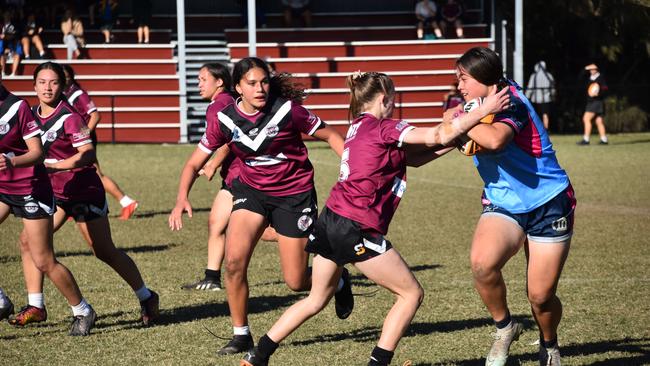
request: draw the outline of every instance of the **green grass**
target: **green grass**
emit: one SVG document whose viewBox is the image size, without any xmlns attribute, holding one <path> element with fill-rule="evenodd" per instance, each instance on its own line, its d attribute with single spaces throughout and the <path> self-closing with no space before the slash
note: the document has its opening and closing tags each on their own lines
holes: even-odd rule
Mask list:
<svg viewBox="0 0 650 366">
<path fill-rule="evenodd" d="M 224 293 L 183 292 L 178 285 L 200 277 L 205 265 L 208 209 L 220 182 L 198 181 L 190 197 L 197 211 L 181 232 L 170 232 L 165 221 L 175 199 L 178 174 L 193 146 L 158 145 L 102 145 L 99 152 L 103 170 L 142 203 L 134 219 L 124 222 L 115 219 L 120 205 L 110 199 L 113 240 L 136 261 L 148 285 L 161 294 L 162 324 L 148 330 L 138 327 L 139 306 L 134 295 L 115 273 L 92 256 L 72 223 L 55 235 L 55 246 L 59 259 L 72 270 L 84 294 L 100 316 L 92 336 L 84 338 L 67 337 L 70 308 L 48 280 L 45 289 L 49 318 L 46 324 L 19 329 L 0 323 L 0 365 L 44 364 L 196 364 L 237 365 L 238 356 L 216 358 L 215 350 L 225 342 L 210 335 L 205 327 L 224 338 L 232 334 Z M 565 365 L 621 365 L 650 363 L 650 258 L 648 254 L 650 211 L 650 134 L 612 135 L 610 146 L 576 146 L 577 136 L 552 136 L 561 164 L 569 173 L 578 198 L 574 242 L 557 292 L 564 302 L 564 318 L 559 331 Z M 387 235 L 404 257 L 425 289 L 425 300 L 396 352 L 393 364 L 400 365 L 410 359 L 414 365 L 451 364 L 480 366 L 491 343 L 492 324 L 472 284 L 468 257 L 470 240 L 480 211 L 481 182 L 470 159 L 455 152 L 422 168 L 409 170 L 409 188 Z M 288 338 L 274 356 L 272 365 L 364 365 L 379 335 L 383 318 L 393 301 L 390 293 L 382 289 L 372 297 L 357 297 L 355 311 L 347 321 L 337 320 L 332 304 Z M 275 244 L 260 243 L 250 265 L 251 301 L 251 327 L 256 339 L 264 333 L 288 306 L 304 295 L 293 293 L 282 283 Z M 524 256 L 520 252 L 505 268 L 511 311 L 525 323 L 527 331 L 511 349 L 511 364 L 536 364 L 536 346 L 530 345 L 538 336 L 525 295 Z M 19 306 L 26 302 L 17 241 L 21 223 L 12 216 L 0 228 L 0 284 Z M 321 206 L 337 176 L 338 162 L 333 153 L 319 143 L 309 143 L 310 155 L 314 164 Z M 377 288 L 353 269 L 353 292 L 369 293 Z"/>
</svg>

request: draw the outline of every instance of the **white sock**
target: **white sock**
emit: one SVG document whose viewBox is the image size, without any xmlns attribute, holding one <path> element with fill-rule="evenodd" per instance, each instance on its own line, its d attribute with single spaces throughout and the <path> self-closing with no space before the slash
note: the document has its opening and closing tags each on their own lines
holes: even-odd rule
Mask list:
<svg viewBox="0 0 650 366">
<path fill-rule="evenodd" d="M 7 307 L 9 304 L 9 300 L 1 287 L 0 290 L 0 307 L 3 308 Z"/>
<path fill-rule="evenodd" d="M 584 135 L 583 138 L 583 140 L 589 142 L 590 138 L 590 136 L 588 136 Z"/>
<path fill-rule="evenodd" d="M 120 200 L 120 204 L 122 207 L 126 207 L 132 203 L 136 201 L 126 195 L 121 199 Z"/>
<path fill-rule="evenodd" d="M 150 291 L 146 286 L 147 285 L 143 285 L 140 289 L 136 290 L 135 293 L 137 297 L 140 302 L 147 300 L 151 296 L 151 292 Z"/>
<path fill-rule="evenodd" d="M 73 316 L 88 316 L 90 313 L 92 309 L 90 305 L 88 304 L 84 298 L 83 297 L 81 301 L 78 305 L 71 306 L 73 314 Z"/>
<path fill-rule="evenodd" d="M 38 307 L 36 308 L 43 309 L 44 307 L 44 295 L 41 291 L 41 293 L 28 293 L 28 304 L 31 306 Z"/>
<path fill-rule="evenodd" d="M 607 136 L 601 136 L 600 139 L 602 142 L 608 142 L 608 140 Z"/>
<path fill-rule="evenodd" d="M 336 292 L 337 292 L 341 290 L 344 284 L 343 278 L 340 278 L 338 283 Z"/>
<path fill-rule="evenodd" d="M 239 327 L 233 326 L 233 334 L 236 335 L 250 335 L 250 329 L 248 325 L 244 325 L 246 326 Z"/>
</svg>

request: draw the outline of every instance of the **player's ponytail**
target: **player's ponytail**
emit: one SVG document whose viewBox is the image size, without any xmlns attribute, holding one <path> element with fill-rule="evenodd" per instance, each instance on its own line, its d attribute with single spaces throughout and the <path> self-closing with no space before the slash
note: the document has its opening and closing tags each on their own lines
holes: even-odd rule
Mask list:
<svg viewBox="0 0 650 366">
<path fill-rule="evenodd" d="M 364 72 L 358 71 L 346 77 L 346 82 L 347 86 L 350 90 L 350 96 L 349 119 L 352 120 L 358 116 L 363 110 L 366 104 L 371 102 L 380 92 L 388 97 L 392 97 L 395 93 L 394 85 L 391 79 L 386 74 L 375 72 Z"/>
</svg>

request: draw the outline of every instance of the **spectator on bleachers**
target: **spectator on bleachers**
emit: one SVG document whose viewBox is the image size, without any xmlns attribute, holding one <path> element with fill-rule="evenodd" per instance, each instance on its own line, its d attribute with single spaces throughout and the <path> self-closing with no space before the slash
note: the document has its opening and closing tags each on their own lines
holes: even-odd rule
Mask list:
<svg viewBox="0 0 650 366">
<path fill-rule="evenodd" d="M 546 130 L 549 130 L 549 123 L 553 100 L 555 95 L 554 80 L 553 76 L 547 71 L 545 61 L 540 61 L 534 65 L 534 71 L 531 75 L 528 82 L 526 93 L 526 95 L 534 105 L 535 110 L 542 118 L 543 123 Z"/>
<path fill-rule="evenodd" d="M 3 13 L 3 21 L 2 32 L 0 35 L 0 48 L 1 52 L 0 59 L 0 68 L 4 74 L 8 56 L 13 59 L 12 67 L 10 76 L 15 76 L 19 66 L 21 58 L 23 54 L 22 46 L 19 41 L 20 39 L 20 35 L 12 19 L 13 11 L 8 10 Z"/>
<path fill-rule="evenodd" d="M 286 27 L 291 27 L 293 23 L 293 17 L 298 18 L 302 17 L 305 27 L 311 27 L 312 22 L 310 6 L 310 0 L 281 0 L 284 7 L 284 22 Z"/>
<path fill-rule="evenodd" d="M 415 15 L 417 19 L 417 35 L 418 39 L 423 39 L 425 35 L 425 30 L 429 28 L 433 29 L 435 35 L 437 39 L 443 38 L 441 30 L 436 19 L 437 17 L 437 8 L 435 3 L 431 0 L 418 0 L 415 7 Z"/>
<path fill-rule="evenodd" d="M 100 17 L 101 21 L 101 25 L 100 29 L 104 36 L 104 43 L 111 43 L 114 37 L 111 32 L 112 32 L 113 28 L 117 22 L 118 16 L 117 17 L 118 5 L 119 5 L 117 0 L 100 0 L 98 5 L 98 10 Z"/>
<path fill-rule="evenodd" d="M 456 81 L 451 84 L 450 91 L 445 97 L 443 104 L 443 112 L 447 110 L 455 107 L 463 103 L 464 99 L 462 95 L 458 89 L 458 82 Z"/>
<path fill-rule="evenodd" d="M 455 28 L 456 36 L 459 38 L 464 38 L 462 19 L 462 16 L 464 12 L 464 6 L 460 0 L 447 0 L 445 4 L 441 8 L 440 12 L 441 16 L 440 26 L 443 34 L 447 34 L 447 29 L 449 25 L 453 25 Z"/>
<path fill-rule="evenodd" d="M 66 9 L 61 25 L 61 30 L 63 34 L 63 41 L 67 47 L 67 59 L 77 58 L 77 59 L 81 57 L 81 50 L 85 45 L 84 30 L 82 21 L 77 17 L 71 9 Z"/>
<path fill-rule="evenodd" d="M 40 36 L 44 28 L 38 24 L 34 13 L 29 13 L 25 22 L 23 32 L 22 40 L 23 51 L 26 59 L 31 59 L 31 49 L 32 43 L 38 52 L 40 58 L 43 58 L 45 54 L 45 50 L 43 42 Z"/>
<path fill-rule="evenodd" d="M 132 6 L 133 18 L 134 22 L 137 27 L 137 38 L 139 44 L 143 43 L 148 44 L 150 41 L 150 28 L 149 28 L 151 20 L 152 4 L 152 0 L 133 0 Z"/>
</svg>

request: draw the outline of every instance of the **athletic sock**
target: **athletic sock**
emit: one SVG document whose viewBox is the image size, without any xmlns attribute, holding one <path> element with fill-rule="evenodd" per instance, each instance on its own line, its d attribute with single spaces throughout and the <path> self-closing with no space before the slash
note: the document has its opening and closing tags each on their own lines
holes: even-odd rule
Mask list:
<svg viewBox="0 0 650 366">
<path fill-rule="evenodd" d="M 608 140 L 607 136 L 601 136 L 600 139 L 601 141 L 607 143 L 608 141 Z"/>
<path fill-rule="evenodd" d="M 90 313 L 92 309 L 90 305 L 88 304 L 84 298 L 83 297 L 81 301 L 78 305 L 71 306 L 73 314 L 73 316 L 88 316 Z"/>
<path fill-rule="evenodd" d="M 509 311 L 508 311 L 505 318 L 499 321 L 495 321 L 496 328 L 499 329 L 503 329 L 509 326 L 510 325 L 512 320 L 510 315 Z"/>
<path fill-rule="evenodd" d="M 211 281 L 216 282 L 220 281 L 220 270 L 214 270 L 208 269 L 206 268 L 204 274 L 205 272 L 205 279 L 208 280 L 213 280 Z"/>
<path fill-rule="evenodd" d="M 268 359 L 276 350 L 279 346 L 279 344 L 275 342 L 271 339 L 266 334 L 260 338 L 258 342 L 257 349 L 260 355 L 266 359 Z"/>
<path fill-rule="evenodd" d="M 234 326 L 233 329 L 233 334 L 236 335 L 250 335 L 250 329 L 248 325 L 246 325 L 244 326 L 238 327 Z"/>
<path fill-rule="evenodd" d="M 557 338 L 555 338 L 549 341 L 544 340 L 543 336 L 540 335 L 540 343 L 543 347 L 548 349 L 553 348 L 557 346 Z"/>
<path fill-rule="evenodd" d="M 150 290 L 145 286 L 147 285 L 143 285 L 140 289 L 136 290 L 135 293 L 139 301 L 142 302 L 150 298 L 151 294 Z"/>
<path fill-rule="evenodd" d="M 393 358 L 394 352 L 386 350 L 376 346 L 373 350 L 371 354 L 370 361 L 368 365 L 371 366 L 380 366 L 389 365 Z"/>
<path fill-rule="evenodd" d="M 44 307 L 44 295 L 41 291 L 41 293 L 28 293 L 28 304 L 31 306 L 38 307 L 36 308 L 43 309 Z"/>
<path fill-rule="evenodd" d="M 126 207 L 130 205 L 132 203 L 136 201 L 126 195 L 124 195 L 120 200 L 119 202 L 122 207 Z"/>
<path fill-rule="evenodd" d="M 583 140 L 587 142 L 591 141 L 590 140 L 590 136 L 583 135 Z"/>
</svg>

